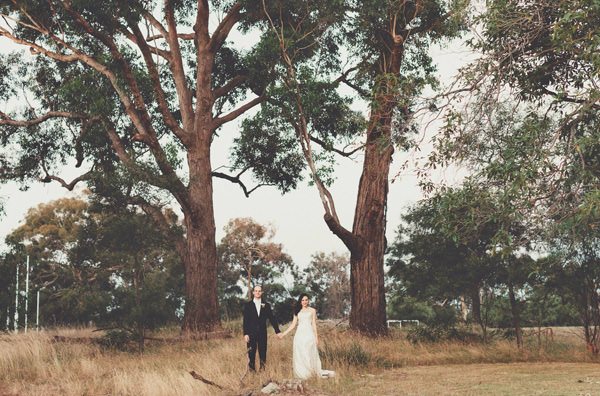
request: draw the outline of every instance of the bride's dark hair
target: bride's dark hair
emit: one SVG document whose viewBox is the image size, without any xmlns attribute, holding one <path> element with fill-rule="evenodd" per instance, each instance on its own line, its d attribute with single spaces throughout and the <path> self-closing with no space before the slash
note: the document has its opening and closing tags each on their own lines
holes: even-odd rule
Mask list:
<svg viewBox="0 0 600 396">
<path fill-rule="evenodd" d="M 302 308 L 302 299 L 305 297 L 309 298 L 308 294 L 304 293 L 302 293 L 299 297 L 296 305 L 294 314 L 296 317 Z"/>
</svg>

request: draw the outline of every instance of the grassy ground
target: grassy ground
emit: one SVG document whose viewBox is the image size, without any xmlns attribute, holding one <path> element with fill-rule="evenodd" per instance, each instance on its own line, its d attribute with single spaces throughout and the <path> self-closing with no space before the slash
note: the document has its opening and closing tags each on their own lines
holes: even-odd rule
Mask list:
<svg viewBox="0 0 600 396">
<path fill-rule="evenodd" d="M 347 379 L 343 394 L 348 395 L 496 395 L 600 395 L 600 368 L 598 364 L 588 363 L 498 363 L 496 364 L 481 364 L 407 367 L 400 369 L 375 371 Z M 335 394 L 335 386 L 327 383 L 320 388 L 324 392 Z"/>
<path fill-rule="evenodd" d="M 526 349 L 520 352 L 510 341 L 500 340 L 486 345 L 451 342 L 413 345 L 406 340 L 404 333 L 398 332 L 387 338 L 373 340 L 322 324 L 320 328 L 324 368 L 336 370 L 337 378 L 327 380 L 312 379 L 305 383 L 308 395 L 400 395 L 404 394 L 427 395 L 534 395 L 600 395 L 600 366 L 597 358 L 587 352 L 578 334 L 579 330 L 567 329 L 555 330 L 552 339 L 544 340 L 540 348 L 535 337 L 529 337 Z M 53 342 L 53 336 L 57 334 L 69 337 L 86 337 L 98 334 L 87 330 L 64 330 L 35 333 L 0 335 L 0 395 L 212 395 L 216 394 L 239 395 L 255 391 L 270 380 L 280 381 L 291 377 L 291 337 L 281 340 L 270 337 L 267 371 L 243 377 L 246 364 L 245 347 L 240 337 L 207 341 L 153 342 L 148 345 L 144 354 L 117 351 L 82 342 Z M 195 379 L 188 373 L 193 370 L 224 388 L 220 390 Z"/>
</svg>

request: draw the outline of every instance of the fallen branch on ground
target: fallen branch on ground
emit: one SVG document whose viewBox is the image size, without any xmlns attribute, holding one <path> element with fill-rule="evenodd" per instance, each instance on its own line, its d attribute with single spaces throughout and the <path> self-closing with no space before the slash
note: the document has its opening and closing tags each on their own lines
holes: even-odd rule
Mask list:
<svg viewBox="0 0 600 396">
<path fill-rule="evenodd" d="M 205 378 L 199 374 L 192 370 L 192 371 L 189 372 L 191 376 L 195 379 L 200 381 L 206 384 L 214 386 L 222 390 L 228 389 L 229 390 L 231 389 L 227 388 L 226 388 L 212 381 Z"/>
</svg>

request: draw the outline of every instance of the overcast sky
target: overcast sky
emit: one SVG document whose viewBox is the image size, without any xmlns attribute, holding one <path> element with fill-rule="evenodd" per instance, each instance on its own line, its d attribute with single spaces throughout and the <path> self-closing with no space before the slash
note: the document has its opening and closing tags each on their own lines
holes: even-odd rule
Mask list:
<svg viewBox="0 0 600 396">
<path fill-rule="evenodd" d="M 323 210 L 316 188 L 304 182 L 297 190 L 282 195 L 272 187 L 259 188 L 247 199 L 238 186 L 222 179 L 214 179 L 214 204 L 218 241 L 223 235 L 223 228 L 230 219 L 238 217 L 251 217 L 260 223 L 272 225 L 276 230 L 274 241 L 282 243 L 286 252 L 302 267 L 308 264 L 311 255 L 318 251 L 346 253 L 345 247 L 328 229 L 323 220 Z M 4 202 L 5 214 L 0 220 L 0 238 L 3 243 L 5 237 L 22 222 L 28 209 L 41 203 L 67 196 L 81 196 L 81 187 L 70 193 L 56 183 L 34 183 L 28 191 L 20 191 L 18 184 L 10 183 L 0 187 L 0 196 Z M 387 240 L 392 242 L 403 211 L 422 196 L 412 169 L 402 170 L 400 166 L 408 160 L 411 164 L 426 153 L 429 136 L 424 141 L 424 151 L 407 153 L 396 152 L 389 179 L 395 178 L 389 189 Z M 341 222 L 349 230 L 352 226 L 355 202 L 363 158 L 360 154 L 354 159 L 340 158 L 336 171 L 336 181 L 331 190 Z M 449 84 L 460 66 L 464 65 L 473 55 L 457 43 L 444 48 L 431 50 L 438 67 L 442 84 Z M 213 169 L 227 163 L 227 141 L 233 138 L 238 124 L 232 123 L 221 131 L 222 139 L 218 139 L 213 149 Z M 16 48 L 6 39 L 0 37 L 0 56 Z M 459 177 L 449 171 L 443 171 L 436 176 L 451 183 Z M 67 168 L 63 177 L 69 181 L 78 174 Z M 426 136 L 434 134 L 437 124 L 433 123 L 427 127 Z M 0 103 L 0 111 L 8 112 L 11 103 Z"/>
</svg>

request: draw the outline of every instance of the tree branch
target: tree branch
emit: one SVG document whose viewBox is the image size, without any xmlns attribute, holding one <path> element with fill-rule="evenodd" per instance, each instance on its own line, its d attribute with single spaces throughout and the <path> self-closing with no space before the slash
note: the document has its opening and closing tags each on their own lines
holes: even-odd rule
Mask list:
<svg viewBox="0 0 600 396">
<path fill-rule="evenodd" d="M 29 47 L 30 51 L 32 55 L 43 54 L 47 56 L 52 59 L 68 63 L 73 62 L 80 60 L 80 56 L 77 54 L 63 54 L 49 50 L 38 45 L 34 43 L 18 38 L 12 34 L 4 28 L 0 26 L 0 36 L 3 36 L 9 39 L 15 43 Z"/>
<path fill-rule="evenodd" d="M 578 99 L 566 96 L 561 95 L 556 92 L 552 91 L 546 87 L 542 87 L 542 91 L 560 100 L 572 103 L 582 104 L 584 105 L 588 105 L 595 109 L 600 109 L 600 105 L 596 104 L 597 101 L 598 103 L 598 99 L 591 101 L 583 99 Z"/>
<path fill-rule="evenodd" d="M 79 176 L 74 179 L 68 184 L 64 179 L 49 173 L 47 168 L 45 162 L 44 158 L 41 158 L 40 162 L 42 169 L 45 174 L 45 178 L 40 178 L 40 181 L 44 183 L 49 183 L 53 180 L 58 182 L 65 188 L 71 192 L 77 184 L 82 181 L 89 180 L 91 175 L 93 171 L 93 168 L 89 171 Z"/>
<path fill-rule="evenodd" d="M 170 52 L 159 48 L 154 46 L 151 46 L 146 43 L 147 39 L 140 39 L 135 35 L 131 32 L 126 29 L 122 29 L 121 32 L 131 41 L 139 47 L 141 46 L 140 42 L 144 42 L 149 51 L 157 55 L 161 56 L 164 60 L 170 61 L 171 56 Z"/>
<path fill-rule="evenodd" d="M 216 99 L 225 95 L 234 89 L 238 87 L 244 82 L 246 81 L 248 77 L 243 75 L 237 75 L 230 80 L 224 85 L 221 87 L 213 89 L 213 99 Z"/>
<path fill-rule="evenodd" d="M 253 188 L 249 190 L 247 188 L 240 178 L 242 174 L 246 172 L 251 167 L 246 167 L 235 176 L 228 175 L 220 172 L 215 171 L 211 172 L 211 176 L 224 179 L 236 184 L 239 184 L 243 191 L 246 197 L 249 197 L 251 193 L 260 187 L 265 186 L 272 185 L 270 184 L 259 184 Z"/>
<path fill-rule="evenodd" d="M 197 0 L 197 11 L 195 23 L 193 28 L 195 32 L 195 40 L 196 48 L 201 49 L 207 48 L 210 41 L 209 30 L 209 18 L 210 12 L 209 7 L 208 0 Z"/>
<path fill-rule="evenodd" d="M 135 21 L 127 20 L 138 42 L 138 45 L 144 58 L 150 77 L 154 91 L 157 97 L 159 108 L 166 124 L 180 140 L 185 141 L 186 136 L 184 132 L 181 128 L 170 110 L 167 102 L 165 93 L 162 87 L 159 74 L 147 44 L 144 40 L 143 36 Z"/>
<path fill-rule="evenodd" d="M 187 40 L 192 40 L 196 37 L 194 33 L 178 33 L 177 36 L 178 39 Z M 158 35 L 154 35 L 146 37 L 146 41 L 148 42 L 153 41 L 159 39 L 168 39 L 166 38 L 168 37 L 163 34 L 156 34 Z"/>
<path fill-rule="evenodd" d="M 349 250 L 349 251 L 358 256 L 362 253 L 362 245 L 359 238 L 358 238 L 351 232 L 345 228 L 329 213 L 324 213 L 324 220 L 331 232 L 339 238 Z"/>
<path fill-rule="evenodd" d="M 336 153 L 345 157 L 349 157 L 351 156 L 358 151 L 363 149 L 365 145 L 361 145 L 353 150 L 349 152 L 346 152 L 342 150 L 336 148 L 327 143 L 320 139 L 311 135 L 309 135 L 310 140 L 316 143 L 325 149 Z"/>
<path fill-rule="evenodd" d="M 147 38 L 147 41 L 151 41 L 155 39 L 161 38 L 165 38 L 167 41 L 170 37 L 170 34 L 162 23 L 156 19 L 152 13 L 145 11 L 142 16 L 154 27 L 161 33 L 158 35 L 152 36 Z M 168 1 L 165 1 L 165 8 L 167 5 Z M 167 10 L 165 10 L 166 15 Z"/>
<path fill-rule="evenodd" d="M 68 112 L 58 111 L 50 111 L 39 117 L 33 119 L 27 120 L 16 120 L 11 118 L 6 114 L 0 111 L 0 125 L 7 125 L 23 127 L 27 127 L 40 124 L 50 119 L 56 118 L 79 119 L 85 119 L 90 117 L 86 115 L 79 113 Z"/>
<path fill-rule="evenodd" d="M 195 115 L 194 114 L 192 102 L 192 93 L 186 82 L 186 77 L 181 51 L 178 40 L 177 27 L 173 7 L 170 0 L 164 0 L 165 16 L 169 31 L 165 30 L 159 22 L 150 14 L 147 16 L 154 26 L 158 26 L 162 33 L 167 39 L 172 55 L 169 64 L 174 80 L 180 108 L 184 128 L 189 134 L 193 127 Z"/>
<path fill-rule="evenodd" d="M 243 105 L 227 114 L 222 117 L 215 118 L 213 121 L 213 129 L 216 129 L 222 125 L 233 120 L 253 107 L 259 104 L 266 99 L 266 95 L 262 95 L 255 98 Z"/>
<path fill-rule="evenodd" d="M 344 78 L 339 81 L 356 91 L 363 99 L 367 99 L 371 97 L 371 93 L 363 89 L 357 85 L 345 78 Z"/>
<path fill-rule="evenodd" d="M 39 180 L 45 183 L 48 183 L 53 180 L 58 182 L 65 188 L 71 192 L 77 184 L 82 181 L 89 180 L 92 173 L 92 171 L 89 171 L 79 176 L 74 179 L 69 183 L 68 183 L 63 179 L 57 176 L 50 175 L 43 165 L 44 172 L 47 173 L 45 177 Z"/>
<path fill-rule="evenodd" d="M 164 175 L 151 175 L 145 170 L 140 167 L 130 155 L 125 148 L 115 129 L 108 121 L 104 121 L 104 125 L 108 136 L 114 151 L 119 159 L 133 174 L 138 176 L 142 180 L 152 185 L 170 191 L 184 210 L 190 210 L 189 199 L 186 188 L 169 165 L 165 165 L 164 161 L 159 160 L 160 157 L 155 153 L 153 153 L 163 174 Z M 147 145 L 152 151 L 152 141 Z"/>
<path fill-rule="evenodd" d="M 299 140 L 302 151 L 310 171 L 311 176 L 317 188 L 325 212 L 324 219 L 331 231 L 340 238 L 345 245 L 353 252 L 357 252 L 360 247 L 357 238 L 349 231 L 342 226 L 336 211 L 333 197 L 320 178 L 315 164 L 311 146 L 311 140 L 308 129 L 302 98 L 298 88 L 299 86 L 293 65 L 293 62 L 288 53 L 283 35 L 283 32 L 279 32 L 268 12 L 266 7 L 265 0 L 262 0 L 263 9 L 269 21 L 272 30 L 278 39 L 282 58 L 286 68 L 286 77 L 284 81 L 289 90 L 293 93 L 295 99 L 296 109 L 298 114 L 297 121 L 291 121 Z"/>
<path fill-rule="evenodd" d="M 127 93 L 120 87 L 118 78 L 108 67 L 90 56 L 78 50 L 45 28 L 32 26 L 30 28 L 46 36 L 58 45 L 71 51 L 72 54 L 67 55 L 52 51 L 34 43 L 16 37 L 4 28 L 0 27 L 0 36 L 5 36 L 15 43 L 29 47 L 33 54 L 41 53 L 52 59 L 63 62 L 72 62 L 79 61 L 87 65 L 106 77 L 111 83 L 124 106 L 133 123 L 139 131 L 144 131 L 145 127 Z"/>
<path fill-rule="evenodd" d="M 343 83 L 354 90 L 363 98 L 370 98 L 371 96 L 370 92 L 366 91 L 357 85 L 351 82 L 348 78 L 349 74 L 359 69 L 360 68 L 360 64 L 349 69 L 342 73 L 339 77 L 332 81 L 332 84 L 336 84 Z"/>
<path fill-rule="evenodd" d="M 135 107 L 133 113 L 128 112 L 133 121 L 134 114 L 141 120 L 138 131 L 143 134 L 155 134 L 150 118 L 141 90 L 129 64 L 124 58 L 113 38 L 104 32 L 94 29 L 90 23 L 79 13 L 72 8 L 69 1 L 60 2 L 63 7 L 71 16 L 75 22 L 91 36 L 96 38 L 108 48 L 113 57 L 121 66 L 124 78 L 133 96 L 133 100 Z"/>
<path fill-rule="evenodd" d="M 220 49 L 230 32 L 233 27 L 240 19 L 242 15 L 240 11 L 241 11 L 241 3 L 235 3 L 228 12 L 224 19 L 220 22 L 212 36 L 209 42 L 209 50 L 214 53 Z"/>
<path fill-rule="evenodd" d="M 128 202 L 133 205 L 139 206 L 146 214 L 152 218 L 155 224 L 160 228 L 164 235 L 168 236 L 175 244 L 176 249 L 180 255 L 185 253 L 185 241 L 183 237 L 173 232 L 173 225 L 175 224 L 170 223 L 167 217 L 160 207 L 153 205 L 141 196 L 131 196 Z"/>
</svg>

